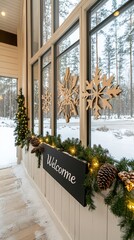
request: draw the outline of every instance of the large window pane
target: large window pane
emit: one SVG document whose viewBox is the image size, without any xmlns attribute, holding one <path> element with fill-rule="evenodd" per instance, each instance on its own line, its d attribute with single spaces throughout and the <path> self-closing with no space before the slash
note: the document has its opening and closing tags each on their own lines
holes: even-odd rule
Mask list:
<svg viewBox="0 0 134 240">
<path fill-rule="evenodd" d="M 38 62 L 36 62 L 33 66 L 33 74 L 32 79 L 33 95 L 33 107 L 32 111 L 33 115 L 33 130 L 34 134 L 37 134 L 38 136 L 39 132 L 39 87 L 38 72 Z"/>
<path fill-rule="evenodd" d="M 40 24 L 39 26 L 40 22 L 40 17 L 39 10 L 40 12 L 39 8 L 40 4 L 39 5 L 39 0 L 33 0 L 31 1 L 32 5 L 32 30 L 31 36 L 32 42 L 32 57 L 39 49 L 39 32 Z"/>
<path fill-rule="evenodd" d="M 56 1 L 55 2 L 55 7 L 56 11 L 55 12 L 57 13 L 55 17 L 56 17 L 56 27 L 55 25 L 56 29 L 65 21 L 65 20 L 74 9 L 80 1 L 81 0 L 65 0 L 67 1 L 62 0 L 58 0 Z"/>
<path fill-rule="evenodd" d="M 17 110 L 17 104 L 16 100 L 17 96 L 17 79 L 8 77 L 4 77 L 0 76 L 0 118 L 3 117 L 1 118 L 11 119 L 13 121 L 14 118 Z"/>
<path fill-rule="evenodd" d="M 42 0 L 42 5 L 41 9 L 42 13 L 42 45 L 44 44 L 50 39 L 52 30 L 52 1 L 50 0 Z"/>
<path fill-rule="evenodd" d="M 99 24 L 109 16 L 113 13 L 120 7 L 125 3 L 129 1 L 130 0 L 108 0 L 106 1 L 101 1 L 95 9 L 96 10 L 92 10 L 91 19 L 91 29 L 95 27 Z"/>
<path fill-rule="evenodd" d="M 50 135 L 51 134 L 52 124 L 52 90 L 51 73 L 51 50 L 42 57 L 42 107 L 43 115 L 42 113 L 43 119 L 43 135 L 46 135 L 47 131 Z"/>
<path fill-rule="evenodd" d="M 63 52 L 67 49 L 77 41 L 79 40 L 79 29 L 77 25 L 76 28 L 69 32 L 69 34 L 67 35 L 58 43 L 57 48 L 57 55 L 61 54 Z"/>
<path fill-rule="evenodd" d="M 101 117 L 97 120 L 95 120 L 92 113 L 91 128 L 91 140 L 92 144 L 101 144 L 105 148 L 107 148 L 115 159 L 121 159 L 122 157 L 133 158 L 134 154 L 133 148 L 134 142 L 134 5 L 130 8 L 128 8 L 121 14 L 113 20 L 105 25 L 105 27 L 99 28 L 95 33 L 91 35 L 91 79 L 93 79 L 93 75 L 95 71 L 97 64 L 102 71 L 102 74 L 106 74 L 108 79 L 110 76 L 114 76 L 113 84 L 119 85 L 123 92 L 116 98 L 109 100 L 112 106 L 112 110 L 101 110 Z"/>
<path fill-rule="evenodd" d="M 18 105 L 16 100 L 17 98 L 17 87 L 18 83 L 16 78 L 6 77 L 0 76 L 0 150 L 1 154 L 0 163 L 0 168 L 10 167 L 15 164 L 17 164 L 16 152 L 15 139 L 14 132 L 16 125 L 14 120 L 16 116 L 17 109 L 17 105 Z"/>
<path fill-rule="evenodd" d="M 76 42 L 76 45 L 71 46 L 70 42 L 71 40 L 70 33 L 68 39 L 66 36 L 66 41 L 64 41 L 58 45 L 57 44 L 57 49 L 61 48 L 62 49 L 66 49 L 66 51 L 57 57 L 57 110 L 57 134 L 61 135 L 62 140 L 75 137 L 75 138 L 79 138 L 79 123 L 80 125 L 79 110 L 79 80 L 78 75 L 79 77 L 79 60 L 80 56 L 79 49 L 79 42 Z M 77 80 L 73 86 L 73 76 L 77 76 L 78 82 Z M 68 71 L 68 75 L 70 74 L 70 81 L 68 78 L 67 73 L 67 69 L 70 69 L 70 73 Z M 77 111 L 71 112 L 71 107 Z M 70 118 L 68 116 L 72 113 Z M 68 118 L 69 118 L 69 122 L 67 122 Z M 62 86 L 62 91 L 61 88 L 61 87 L 58 86 Z M 62 103 L 62 108 L 61 105 L 61 101 Z"/>
</svg>

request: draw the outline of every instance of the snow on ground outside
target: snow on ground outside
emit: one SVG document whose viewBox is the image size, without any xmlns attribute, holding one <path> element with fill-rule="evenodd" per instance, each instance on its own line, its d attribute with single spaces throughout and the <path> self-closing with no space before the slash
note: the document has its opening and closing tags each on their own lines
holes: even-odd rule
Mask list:
<svg viewBox="0 0 134 240">
<path fill-rule="evenodd" d="M 102 147 L 108 149 L 111 156 L 117 160 L 119 160 L 124 157 L 128 158 L 129 159 L 134 159 L 134 118 L 125 117 L 120 119 L 115 118 L 111 119 L 102 119 L 96 120 L 92 119 L 91 124 L 92 124 L 91 129 L 91 139 L 92 147 L 94 144 L 99 145 L 99 143 Z M 64 140 L 68 138 L 79 138 L 79 118 L 72 118 L 70 122 L 71 123 L 66 124 L 65 119 L 61 119 L 57 121 L 57 134 L 59 134 L 62 136 L 62 140 Z M 48 124 L 49 125 L 44 128 L 44 132 L 50 132 L 49 123 Z"/>
<path fill-rule="evenodd" d="M 12 120 L 6 119 L 1 118 L 0 121 L 0 168 L 13 165 L 16 164 L 17 160 L 16 155 L 16 147 L 14 145 L 14 125 Z"/>
<path fill-rule="evenodd" d="M 100 144 L 104 148 L 108 149 L 110 154 L 117 160 L 119 160 L 124 157 L 130 159 L 134 159 L 134 119 L 124 118 L 126 119 L 110 119 L 92 120 L 92 128 L 91 133 L 92 147 L 94 143 L 96 145 Z M 0 118 L 0 156 L 1 154 L 0 161 L 0 167 L 2 167 L 15 164 L 17 160 L 16 157 L 16 148 L 14 145 L 14 124 L 13 120 L 6 119 Z M 63 119 L 58 120 L 58 124 L 57 125 L 58 129 L 57 133 L 62 135 L 62 140 L 73 137 L 75 138 L 79 138 L 79 118 L 77 119 L 72 118 L 70 123 L 66 124 L 65 120 Z M 45 132 L 50 130 L 50 128 L 45 127 Z M 48 127 L 50 125 L 48 120 Z M 44 121 L 47 123 L 47 120 Z"/>
</svg>

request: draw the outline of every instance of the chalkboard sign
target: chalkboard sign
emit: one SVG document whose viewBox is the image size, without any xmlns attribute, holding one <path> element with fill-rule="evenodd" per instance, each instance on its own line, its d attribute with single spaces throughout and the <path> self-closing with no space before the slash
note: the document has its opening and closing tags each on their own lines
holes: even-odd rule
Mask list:
<svg viewBox="0 0 134 240">
<path fill-rule="evenodd" d="M 43 167 L 54 179 L 72 195 L 81 205 L 85 206 L 86 204 L 85 198 L 86 194 L 84 185 L 85 175 L 87 172 L 88 166 L 87 168 L 87 163 L 84 161 L 78 160 L 77 158 L 73 157 L 66 153 L 58 151 L 58 150 L 46 144 L 45 145 L 43 156 Z"/>
</svg>

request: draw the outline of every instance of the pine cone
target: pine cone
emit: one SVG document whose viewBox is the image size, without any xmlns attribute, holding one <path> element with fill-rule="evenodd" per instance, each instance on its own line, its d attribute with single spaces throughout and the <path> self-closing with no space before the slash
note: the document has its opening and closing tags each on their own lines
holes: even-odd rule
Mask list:
<svg viewBox="0 0 134 240">
<path fill-rule="evenodd" d="M 108 163 L 105 163 L 105 164 L 101 166 L 98 172 L 97 177 L 97 181 L 98 185 L 101 190 L 105 190 L 111 186 L 113 181 L 115 178 L 117 174 L 117 172 L 116 168 L 112 165 Z"/>
<path fill-rule="evenodd" d="M 40 141 L 37 137 L 33 137 L 30 142 L 33 147 L 37 147 L 40 143 Z"/>
</svg>

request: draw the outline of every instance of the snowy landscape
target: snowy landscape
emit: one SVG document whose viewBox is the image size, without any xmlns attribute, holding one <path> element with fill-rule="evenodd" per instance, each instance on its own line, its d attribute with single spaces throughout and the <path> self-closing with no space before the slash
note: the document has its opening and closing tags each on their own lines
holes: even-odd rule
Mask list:
<svg viewBox="0 0 134 240">
<path fill-rule="evenodd" d="M 92 120 L 91 137 L 92 147 L 94 144 L 99 145 L 99 143 L 102 147 L 108 149 L 111 156 L 115 158 L 115 160 L 119 160 L 124 157 L 128 159 L 134 159 L 134 118 L 126 118 L 122 119 L 110 119 Z M 0 150 L 1 154 L 0 163 L 0 168 L 4 167 L 8 165 L 12 165 L 16 164 L 17 160 L 16 153 L 16 148 L 14 144 L 14 121 L 7 118 L 0 118 Z M 74 119 L 72 118 L 70 123 L 66 124 L 65 119 L 60 119 L 57 124 L 57 133 L 61 135 L 62 141 L 68 138 L 79 138 L 79 119 Z M 48 126 L 43 130 L 50 132 L 49 123 L 48 121 Z M 46 124 L 46 119 L 45 122 Z"/>
<path fill-rule="evenodd" d="M 13 120 L 12 120 L 5 118 L 0 118 L 0 156 L 1 154 L 0 161 L 0 168 L 7 166 L 10 166 L 16 164 L 17 160 L 16 155 L 16 148 L 14 144 L 14 124 Z"/>
<path fill-rule="evenodd" d="M 130 159 L 134 159 L 134 118 L 131 118 L 126 116 L 119 119 L 115 117 L 116 118 L 94 120 L 92 117 L 91 124 L 91 141 L 92 147 L 94 144 L 99 145 L 99 143 L 102 147 L 108 149 L 111 156 L 116 160 L 120 160 L 124 157 Z M 69 123 L 65 123 L 65 119 L 59 119 L 57 122 L 57 134 L 61 135 L 62 142 L 63 141 L 68 138 L 79 138 L 80 134 L 79 127 L 79 118 L 73 118 L 72 116 Z M 45 118 L 45 124 L 44 132 L 49 132 L 50 135 L 51 133 L 50 124 L 49 120 L 47 125 L 47 121 Z"/>
</svg>

